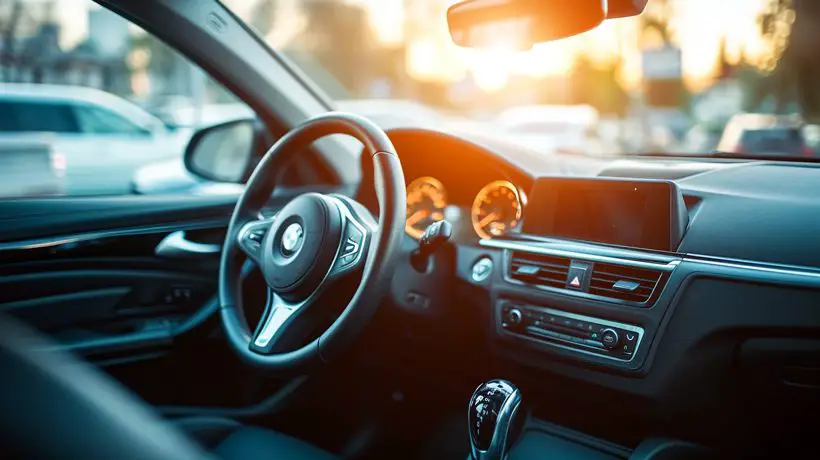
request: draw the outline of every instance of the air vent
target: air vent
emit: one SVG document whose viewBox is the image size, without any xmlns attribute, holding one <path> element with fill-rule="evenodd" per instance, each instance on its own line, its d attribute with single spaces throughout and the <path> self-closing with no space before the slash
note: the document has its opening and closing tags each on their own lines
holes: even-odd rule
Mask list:
<svg viewBox="0 0 820 460">
<path fill-rule="evenodd" d="M 570 263 L 570 259 L 562 257 L 551 256 L 520 251 L 512 251 L 510 261 L 510 277 L 521 282 L 543 286 L 559 288 L 564 288 Z"/>
<path fill-rule="evenodd" d="M 663 271 L 639 268 L 630 266 L 605 263 L 595 263 L 593 269 L 589 292 L 593 294 L 630 302 L 642 303 L 649 301 L 662 279 Z"/>
</svg>

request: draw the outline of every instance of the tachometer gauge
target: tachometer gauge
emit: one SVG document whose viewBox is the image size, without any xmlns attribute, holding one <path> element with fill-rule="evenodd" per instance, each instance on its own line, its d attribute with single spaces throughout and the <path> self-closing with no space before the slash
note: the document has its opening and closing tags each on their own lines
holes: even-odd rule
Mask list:
<svg viewBox="0 0 820 460">
<path fill-rule="evenodd" d="M 502 180 L 490 183 L 480 190 L 474 201 L 471 212 L 472 225 L 480 238 L 486 239 L 503 235 L 518 225 L 522 214 L 522 201 L 518 190 L 511 182 Z"/>
<path fill-rule="evenodd" d="M 415 239 L 419 239 L 427 227 L 432 223 L 443 219 L 446 205 L 446 193 L 443 184 L 433 177 L 425 176 L 414 180 L 407 186 L 407 205 L 406 232 Z"/>
</svg>

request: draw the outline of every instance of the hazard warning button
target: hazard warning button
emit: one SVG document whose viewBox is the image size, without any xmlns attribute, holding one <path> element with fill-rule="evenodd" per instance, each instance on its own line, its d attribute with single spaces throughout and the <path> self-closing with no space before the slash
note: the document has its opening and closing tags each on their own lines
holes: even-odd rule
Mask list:
<svg viewBox="0 0 820 460">
<path fill-rule="evenodd" d="M 566 288 L 582 291 L 588 291 L 592 268 L 592 264 L 578 261 L 571 261 L 566 282 Z"/>
</svg>

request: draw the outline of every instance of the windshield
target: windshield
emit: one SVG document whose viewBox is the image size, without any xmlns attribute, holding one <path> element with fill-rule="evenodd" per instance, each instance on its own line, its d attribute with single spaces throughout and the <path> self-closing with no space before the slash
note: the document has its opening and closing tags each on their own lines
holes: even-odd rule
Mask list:
<svg viewBox="0 0 820 460">
<path fill-rule="evenodd" d="M 546 154 L 555 153 L 554 143 L 546 139 L 560 133 L 560 124 L 522 119 L 513 124 L 496 124 L 497 114 L 522 106 L 567 107 L 588 106 L 596 112 L 597 123 L 614 132 L 607 150 L 618 154 L 669 153 L 707 154 L 717 149 L 726 128 L 740 114 L 799 114 L 802 100 L 794 89 L 801 63 L 796 51 L 812 48 L 819 36 L 809 25 L 820 17 L 813 1 L 788 0 L 650 0 L 643 16 L 610 21 L 590 32 L 557 42 L 541 44 L 526 52 L 483 51 L 459 48 L 451 42 L 446 23 L 446 10 L 453 0 L 254 0 L 225 0 L 227 6 L 254 28 L 274 48 L 287 55 L 346 109 L 372 116 L 399 116 L 423 126 L 428 125 L 431 111 L 444 120 L 438 127 L 472 127 L 488 134 L 543 137 L 525 144 Z M 771 155 L 820 156 L 816 145 L 805 144 L 802 125 L 792 130 L 752 128 L 726 152 L 740 156 Z M 577 151 L 587 151 L 588 136 L 579 136 Z"/>
</svg>

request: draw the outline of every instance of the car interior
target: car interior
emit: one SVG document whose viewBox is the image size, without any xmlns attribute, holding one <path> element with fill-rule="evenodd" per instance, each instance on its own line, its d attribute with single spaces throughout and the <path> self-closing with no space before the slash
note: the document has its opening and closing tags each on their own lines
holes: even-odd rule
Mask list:
<svg viewBox="0 0 820 460">
<path fill-rule="evenodd" d="M 396 124 L 333 110 L 307 79 L 269 48 L 235 15 L 216 1 L 102 0 L 98 3 L 167 41 L 253 107 L 259 119 L 232 121 L 200 129 L 185 149 L 185 168 L 203 180 L 242 184 L 242 194 L 71 197 L 0 200 L 0 456 L 14 458 L 161 459 L 537 459 L 813 458 L 820 406 L 820 171 L 817 162 L 730 158 L 570 158 L 568 165 L 496 139 Z M 578 1 L 474 0 L 453 4 L 446 17 L 455 44 L 484 47 L 488 22 L 513 22 L 524 41 L 538 43 L 581 33 L 611 19 L 640 15 L 647 0 Z M 355 139 L 354 155 L 328 157 L 319 140 L 337 134 Z M 304 92 L 315 105 L 310 115 L 283 96 Z M 339 161 L 357 172 L 353 183 L 340 170 Z"/>
</svg>

